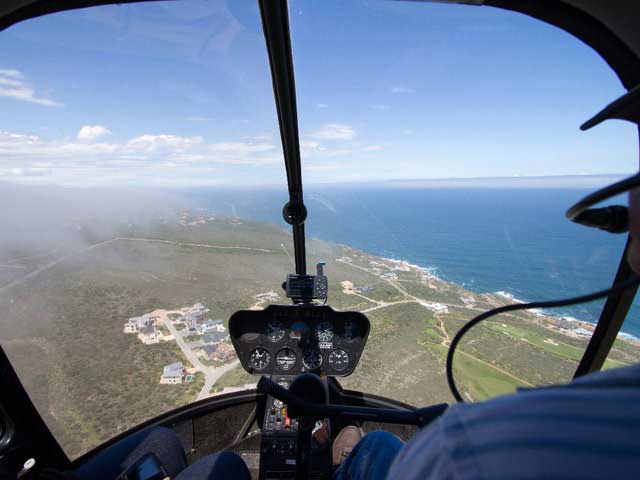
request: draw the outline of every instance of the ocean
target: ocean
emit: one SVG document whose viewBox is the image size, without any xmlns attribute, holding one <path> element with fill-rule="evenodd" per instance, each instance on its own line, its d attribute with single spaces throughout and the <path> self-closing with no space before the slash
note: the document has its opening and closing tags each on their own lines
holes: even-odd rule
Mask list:
<svg viewBox="0 0 640 480">
<path fill-rule="evenodd" d="M 336 186 L 322 188 L 316 186 L 305 189 L 305 202 L 308 209 L 307 236 L 348 245 L 382 257 L 401 259 L 425 268 L 444 280 L 455 282 L 477 293 L 498 292 L 522 301 L 544 300 L 578 295 L 609 287 L 617 269 L 625 243 L 626 235 L 614 235 L 573 224 L 564 218 L 566 208 L 590 191 L 579 189 L 514 188 L 510 189 L 468 188 L 437 189 Z M 203 190 L 190 192 L 198 201 L 219 214 L 264 221 L 286 227 L 280 211 L 288 196 L 281 190 L 244 190 L 212 191 Z M 551 315 L 568 316 L 591 322 L 597 322 L 603 301 L 547 311 Z M 636 302 L 623 326 L 623 332 L 640 337 L 640 304 Z M 627 202 L 622 196 L 617 203 Z"/>
</svg>

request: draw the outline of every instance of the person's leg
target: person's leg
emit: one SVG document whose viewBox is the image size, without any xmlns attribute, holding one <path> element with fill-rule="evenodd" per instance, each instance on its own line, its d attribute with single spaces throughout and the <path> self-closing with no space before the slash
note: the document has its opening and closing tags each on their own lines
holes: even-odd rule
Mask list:
<svg viewBox="0 0 640 480">
<path fill-rule="evenodd" d="M 364 437 L 353 449 L 349 455 L 334 473 L 333 480 L 358 480 L 362 479 L 375 480 L 384 480 L 388 471 L 397 454 L 404 444 L 398 437 L 388 432 L 382 431 L 376 431 L 366 434 Z"/>
<path fill-rule="evenodd" d="M 251 475 L 245 463 L 240 456 L 232 452 L 220 452 L 203 457 L 192 464 L 175 477 L 175 480 L 251 480 Z"/>
<path fill-rule="evenodd" d="M 147 454 L 154 453 L 171 478 L 176 475 L 187 466 L 184 450 L 178 436 L 171 430 L 164 427 L 154 427 L 139 432 L 123 439 L 94 456 L 75 469 L 74 474 L 84 480 L 112 480 Z"/>
</svg>

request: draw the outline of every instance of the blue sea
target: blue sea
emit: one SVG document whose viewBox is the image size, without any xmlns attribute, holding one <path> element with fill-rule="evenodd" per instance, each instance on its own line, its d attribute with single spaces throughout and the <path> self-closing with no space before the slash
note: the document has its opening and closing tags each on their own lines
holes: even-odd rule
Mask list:
<svg viewBox="0 0 640 480">
<path fill-rule="evenodd" d="M 307 236 L 348 245 L 382 257 L 401 259 L 430 270 L 442 279 L 458 283 L 475 292 L 502 292 L 520 300 L 529 301 L 568 297 L 610 287 L 625 245 L 625 235 L 613 235 L 573 224 L 564 218 L 566 208 L 590 191 L 578 189 L 514 189 L 470 188 L 434 189 L 336 186 L 321 188 L 316 186 L 305 191 L 305 202 L 309 211 L 306 226 Z M 285 227 L 280 210 L 286 201 L 286 192 L 273 190 L 245 191 L 199 191 L 191 193 L 216 213 L 270 222 Z M 597 322 L 603 301 L 548 311 L 552 315 L 564 315 L 591 322 Z M 635 304 L 623 327 L 624 332 L 640 337 L 640 306 Z M 625 203 L 625 198 L 618 198 L 618 203 Z"/>
</svg>

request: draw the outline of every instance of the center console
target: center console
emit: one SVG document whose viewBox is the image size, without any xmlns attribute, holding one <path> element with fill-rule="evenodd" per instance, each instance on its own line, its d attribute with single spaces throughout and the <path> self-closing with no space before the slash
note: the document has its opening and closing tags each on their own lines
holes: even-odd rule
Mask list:
<svg viewBox="0 0 640 480">
<path fill-rule="evenodd" d="M 309 475 L 305 478 L 316 479 L 331 478 L 331 460 L 328 433 L 322 445 L 316 441 L 311 432 L 319 428 L 324 428 L 325 432 L 329 432 L 329 425 L 328 420 L 300 425 L 297 419 L 289 416 L 289 407 L 280 400 L 268 395 L 265 401 L 261 432 L 261 446 L 259 470 L 259 480 L 282 480 L 295 478 L 297 464 L 300 460 L 299 448 L 306 453 L 301 465 L 306 463 L 310 468 Z M 271 380 L 283 388 L 290 389 L 296 376 L 272 376 Z"/>
<path fill-rule="evenodd" d="M 267 395 L 264 412 L 261 440 L 260 471 L 259 480 L 273 480 L 294 479 L 296 468 L 298 421 L 289 417 L 287 405 L 281 401 Z M 289 388 L 293 377 L 288 376 L 272 377 L 272 379 L 284 388 Z"/>
</svg>

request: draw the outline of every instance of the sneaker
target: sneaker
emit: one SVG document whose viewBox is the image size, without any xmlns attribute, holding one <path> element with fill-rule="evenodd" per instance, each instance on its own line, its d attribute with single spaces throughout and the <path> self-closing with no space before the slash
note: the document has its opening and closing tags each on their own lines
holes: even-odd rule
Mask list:
<svg viewBox="0 0 640 480">
<path fill-rule="evenodd" d="M 358 442 L 363 438 L 364 434 L 362 430 L 355 426 L 347 426 L 341 430 L 339 434 L 335 438 L 332 449 L 332 460 L 334 466 L 340 465 L 350 453 Z"/>
</svg>

